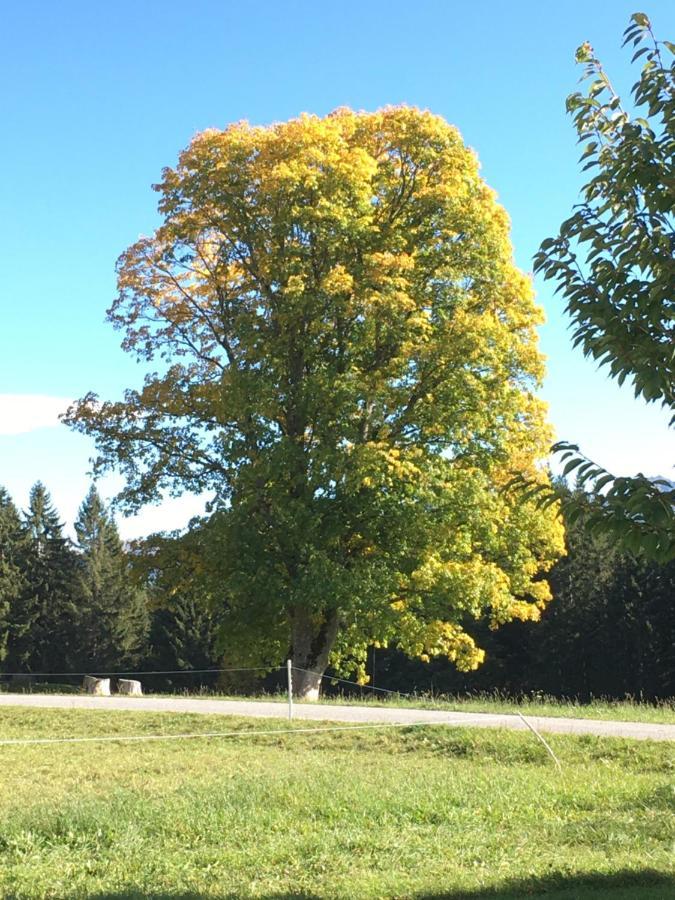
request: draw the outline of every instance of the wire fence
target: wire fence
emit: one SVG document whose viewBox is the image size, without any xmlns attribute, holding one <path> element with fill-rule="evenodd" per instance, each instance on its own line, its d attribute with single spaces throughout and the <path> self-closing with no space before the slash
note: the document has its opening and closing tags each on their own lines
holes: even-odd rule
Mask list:
<svg viewBox="0 0 675 900">
<path fill-rule="evenodd" d="M 0 739 L 0 746 L 48 745 L 55 744 L 103 743 L 185 740 L 212 738 L 251 738 L 305 734 L 315 735 L 332 732 L 358 731 L 393 728 L 415 728 L 446 724 L 429 722 L 384 722 L 353 725 L 318 727 L 300 727 L 280 729 L 267 729 L 242 731 L 176 733 L 141 735 L 109 735 L 76 737 Z"/>
<path fill-rule="evenodd" d="M 330 682 L 342 683 L 357 687 L 363 690 L 369 690 L 389 695 L 393 695 L 401 697 L 415 697 L 416 695 L 409 693 L 383 688 L 346 679 L 333 675 L 326 675 L 324 674 L 320 676 L 322 680 L 326 680 Z M 292 670 L 313 674 L 317 674 L 310 670 L 295 666 L 291 666 Z"/>
<path fill-rule="evenodd" d="M 166 669 L 145 669 L 141 670 L 127 669 L 108 670 L 102 669 L 90 669 L 85 671 L 35 672 L 16 671 L 0 672 L 0 685 L 7 684 L 30 690 L 40 687 L 39 679 L 45 679 L 46 686 L 50 686 L 50 679 L 81 679 L 87 676 L 98 678 L 127 678 L 150 677 L 154 679 L 171 677 L 185 679 L 193 676 L 204 675 L 213 676 L 257 673 L 264 677 L 274 676 L 287 670 L 287 666 L 271 666 L 251 666 Z M 361 697 L 365 691 L 391 697 L 411 699 L 420 699 L 418 694 L 389 689 L 361 683 L 332 674 L 326 675 L 292 664 L 291 669 L 295 672 L 309 674 L 320 679 L 322 684 L 345 685 L 358 690 Z M 168 684 L 168 692 L 174 690 L 178 685 Z"/>
<path fill-rule="evenodd" d="M 211 674 L 249 672 L 263 672 L 268 673 L 285 669 L 281 666 L 272 667 L 267 666 L 241 667 L 165 670 L 143 670 L 137 671 L 129 669 L 110 671 L 95 669 L 90 669 L 86 671 L 48 672 L 0 672 L 0 678 L 36 678 L 41 677 L 45 678 L 60 677 L 83 677 L 87 675 L 97 677 L 113 677 L 127 675 L 170 675 Z"/>
<path fill-rule="evenodd" d="M 157 693 L 197 695 L 228 691 L 235 693 L 249 692 L 255 683 L 263 683 L 267 690 L 275 690 L 274 681 L 285 667 L 268 666 L 209 666 L 201 668 L 132 668 L 121 669 L 90 668 L 86 670 L 50 671 L 14 671 L 0 672 L 0 692 L 9 690 L 24 693 L 77 693 L 83 689 L 83 681 L 87 676 L 99 679 L 111 679 L 113 686 L 118 679 L 143 679 L 143 690 L 147 693 Z M 244 683 L 239 676 L 244 676 Z"/>
<path fill-rule="evenodd" d="M 453 724 L 458 722 L 427 721 L 383 722 L 338 726 L 263 730 L 141 735 L 112 735 L 77 737 L 0 739 L 0 746 L 69 744 L 92 743 L 124 743 L 203 739 L 208 738 L 246 738 L 266 736 L 308 734 L 315 735 L 327 732 L 358 731 L 387 728 L 414 728 Z M 328 675 L 294 665 L 288 660 L 286 666 L 235 667 L 170 670 L 131 670 L 42 673 L 3 673 L 2 677 L 53 678 L 93 676 L 97 677 L 189 675 L 263 672 L 268 674 L 286 671 L 287 683 L 288 718 L 293 719 L 293 672 L 311 675 L 313 681 L 339 683 L 399 698 L 419 700 L 418 695 L 366 685 L 334 675 Z M 550 746 L 531 722 L 518 712 L 518 716 L 526 726 L 538 739 L 554 762 L 558 770 L 562 771 L 561 763 Z"/>
</svg>

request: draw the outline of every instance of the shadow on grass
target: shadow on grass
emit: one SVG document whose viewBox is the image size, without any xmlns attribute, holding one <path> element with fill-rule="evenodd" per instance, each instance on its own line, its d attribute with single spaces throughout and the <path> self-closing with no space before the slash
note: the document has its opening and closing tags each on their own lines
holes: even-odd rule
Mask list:
<svg viewBox="0 0 675 900">
<path fill-rule="evenodd" d="M 492 887 L 467 890 L 450 890 L 430 893 L 419 893 L 411 896 L 416 900 L 520 900 L 524 898 L 544 898 L 548 900 L 599 900 L 604 897 L 619 900 L 673 900 L 675 896 L 675 874 L 669 875 L 653 870 L 627 870 L 611 874 L 589 873 L 574 875 L 554 873 L 546 877 L 509 880 Z"/>
<path fill-rule="evenodd" d="M 544 898 L 548 900 L 599 900 L 604 897 L 619 900 L 672 900 L 675 896 L 675 874 L 669 875 L 652 870 L 635 871 L 631 870 L 610 874 L 586 874 L 570 876 L 560 873 L 540 878 L 510 880 L 490 888 L 479 888 L 466 891 L 453 889 L 430 893 L 381 894 L 383 900 L 387 897 L 408 898 L 412 900 L 520 900 L 524 898 Z M 127 891 L 85 895 L 87 900 L 206 900 L 241 900 L 242 894 L 226 893 L 221 894 L 185 892 L 140 892 L 136 889 L 131 888 Z M 321 900 L 332 895 L 308 893 L 278 892 L 259 896 L 260 900 Z"/>
</svg>

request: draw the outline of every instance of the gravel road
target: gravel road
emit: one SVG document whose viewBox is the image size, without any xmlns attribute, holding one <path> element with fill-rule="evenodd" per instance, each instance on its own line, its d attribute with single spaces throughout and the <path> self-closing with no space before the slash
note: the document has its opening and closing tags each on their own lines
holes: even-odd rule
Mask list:
<svg viewBox="0 0 675 900">
<path fill-rule="evenodd" d="M 287 718 L 287 706 L 278 702 L 222 700 L 197 698 L 129 697 L 102 697 L 74 695 L 28 694 L 0 693 L 0 706 L 139 711 L 155 711 L 214 714 L 270 718 Z M 524 730 L 528 726 L 515 714 L 503 714 L 456 712 L 368 706 L 320 705 L 295 703 L 294 708 L 294 719 L 359 723 L 442 723 L 454 726 Z M 627 738 L 675 741 L 675 725 L 551 717 L 528 716 L 526 720 L 542 733 L 585 734 Z"/>
</svg>

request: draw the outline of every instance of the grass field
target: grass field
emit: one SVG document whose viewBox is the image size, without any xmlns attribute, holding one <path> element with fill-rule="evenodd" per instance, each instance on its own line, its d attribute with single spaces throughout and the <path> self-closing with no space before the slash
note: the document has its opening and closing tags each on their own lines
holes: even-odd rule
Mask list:
<svg viewBox="0 0 675 900">
<path fill-rule="evenodd" d="M 9 708 L 0 710 L 0 738 L 151 734 L 240 730 L 246 737 L 136 743 L 0 746 L 0 896 L 7 898 L 246 898 L 515 898 L 649 900 L 675 897 L 675 755 L 671 744 L 552 735 L 550 741 L 564 768 L 561 775 L 532 734 L 430 727 L 253 737 L 256 731 L 290 727 L 286 720 L 259 721 L 206 716 Z"/>
</svg>

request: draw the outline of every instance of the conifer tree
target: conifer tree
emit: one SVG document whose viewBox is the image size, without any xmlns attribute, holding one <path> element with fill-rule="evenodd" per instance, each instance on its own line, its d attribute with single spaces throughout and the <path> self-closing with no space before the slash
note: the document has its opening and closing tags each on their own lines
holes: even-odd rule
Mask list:
<svg viewBox="0 0 675 900">
<path fill-rule="evenodd" d="M 49 672 L 68 669 L 72 661 L 72 650 L 77 640 L 76 627 L 76 607 L 73 596 L 76 567 L 76 558 L 69 540 L 63 534 L 61 522 L 44 485 L 39 481 L 31 488 L 28 511 L 23 515 L 27 534 L 21 556 L 25 582 L 13 616 L 9 658 L 12 668 L 19 670 Z"/>
<path fill-rule="evenodd" d="M 7 491 L 0 485 L 0 665 L 4 662 L 7 655 L 10 633 L 17 603 L 21 595 L 24 581 L 21 569 L 20 556 L 25 535 L 18 512 Z"/>
<path fill-rule="evenodd" d="M 672 599 L 675 591 L 675 562 L 660 564 L 627 552 L 609 533 L 589 531 L 587 522 L 594 514 L 598 501 L 584 492 L 579 483 L 571 493 L 573 504 L 564 502 L 566 531 L 567 555 L 557 563 L 551 574 L 554 601 L 544 615 L 536 637 L 531 633 L 529 643 L 533 664 L 533 686 L 546 692 L 586 698 L 593 696 L 664 698 L 672 695 L 675 684 L 675 617 Z M 574 515 L 573 510 L 581 510 L 581 516 Z"/>
<path fill-rule="evenodd" d="M 190 671 L 197 670 L 197 675 L 188 677 L 175 675 L 163 681 L 193 690 L 205 685 L 212 685 L 216 680 L 216 675 L 201 670 L 218 667 L 220 659 L 219 644 L 223 615 L 219 609 L 211 607 L 195 594 L 188 593 L 170 597 L 166 606 L 155 609 L 152 616 L 150 643 L 152 664 L 161 670 L 176 672 L 180 670 Z"/>
<path fill-rule="evenodd" d="M 93 485 L 81 506 L 75 526 L 79 556 L 77 578 L 78 626 L 80 641 L 78 657 L 80 665 L 109 670 L 136 663 L 142 653 L 148 628 L 148 618 L 144 593 L 137 586 L 130 576 L 128 562 L 116 525 L 108 513 L 96 489 Z"/>
<path fill-rule="evenodd" d="M 216 667 L 221 663 L 222 655 L 221 643 L 226 614 L 219 596 L 213 589 L 213 581 L 218 579 L 211 561 L 213 520 L 194 527 L 183 535 L 154 534 L 137 544 L 135 566 L 138 576 L 147 584 L 150 603 L 152 610 L 149 642 L 151 667 L 162 670 L 202 670 Z M 202 672 L 199 677 L 178 677 L 170 680 L 175 686 L 194 688 L 215 682 L 215 677 Z M 169 678 L 157 683 L 168 684 Z"/>
</svg>

